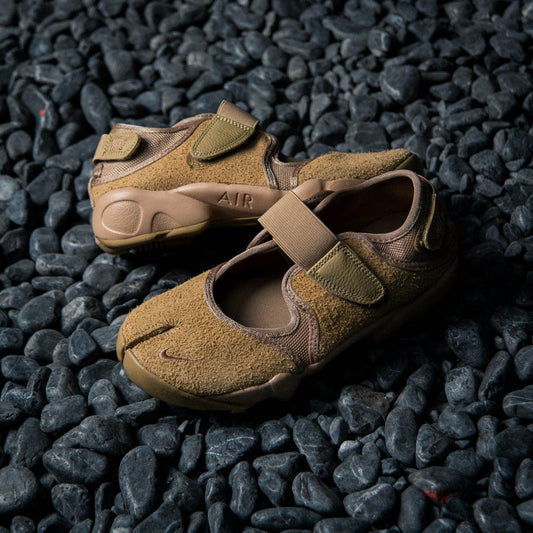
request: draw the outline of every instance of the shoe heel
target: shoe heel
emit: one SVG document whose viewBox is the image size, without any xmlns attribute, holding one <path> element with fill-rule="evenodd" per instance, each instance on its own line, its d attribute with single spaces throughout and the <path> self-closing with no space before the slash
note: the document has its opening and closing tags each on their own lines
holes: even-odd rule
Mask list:
<svg viewBox="0 0 533 533">
<path fill-rule="evenodd" d="M 202 231 L 208 226 L 211 215 L 211 208 L 203 202 L 176 192 L 160 191 L 146 191 L 138 189 L 128 188 L 109 192 L 99 198 L 94 207 L 92 222 L 97 244 L 105 251 L 116 253 L 125 252 L 132 248 L 140 248 L 146 251 L 162 250 L 174 241 L 191 237 Z"/>
</svg>

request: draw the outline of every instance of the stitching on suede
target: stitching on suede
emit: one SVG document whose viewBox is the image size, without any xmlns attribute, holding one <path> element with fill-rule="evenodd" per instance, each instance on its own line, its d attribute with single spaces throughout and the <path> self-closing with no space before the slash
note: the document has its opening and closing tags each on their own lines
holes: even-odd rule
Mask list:
<svg viewBox="0 0 533 533">
<path fill-rule="evenodd" d="M 103 146 L 102 149 L 101 155 L 105 155 L 109 148 L 110 142 L 111 142 L 111 138 L 108 136 L 105 141 Z"/>
<path fill-rule="evenodd" d="M 245 125 L 228 118 L 218 115 L 215 118 L 219 119 L 217 120 L 222 120 L 233 125 L 238 127 L 242 129 L 250 130 L 253 129 L 252 127 Z"/>
<path fill-rule="evenodd" d="M 240 145 L 243 139 L 247 137 L 250 132 L 253 132 L 253 128 L 247 126 L 221 116 L 216 115 L 212 120 L 211 124 L 204 130 L 195 143 L 192 149 L 192 152 L 195 157 L 203 157 L 210 156 L 217 153 L 223 153 L 228 150 Z M 199 152 L 198 147 L 204 138 L 211 130 L 215 125 L 215 120 L 222 120 L 240 128 L 244 130 L 243 133 L 230 143 L 222 144 L 219 147 L 207 152 Z"/>
</svg>

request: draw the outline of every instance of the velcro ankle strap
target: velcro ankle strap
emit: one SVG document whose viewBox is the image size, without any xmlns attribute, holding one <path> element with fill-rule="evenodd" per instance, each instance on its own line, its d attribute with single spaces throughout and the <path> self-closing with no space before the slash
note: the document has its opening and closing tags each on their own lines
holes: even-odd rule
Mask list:
<svg viewBox="0 0 533 533">
<path fill-rule="evenodd" d="M 95 164 L 101 161 L 117 161 L 130 159 L 135 153 L 141 142 L 141 138 L 134 132 L 124 132 L 120 133 L 103 134 L 101 137 L 93 158 L 93 163 Z"/>
<path fill-rule="evenodd" d="M 206 161 L 214 159 L 231 151 L 245 143 L 254 133 L 258 122 L 254 117 L 242 109 L 224 100 L 219 107 L 217 114 L 213 117 L 208 125 L 195 142 L 192 147 L 190 153 L 193 158 L 202 161 Z"/>
<path fill-rule="evenodd" d="M 384 297 L 384 287 L 376 276 L 361 260 L 353 249 L 338 239 L 329 229 L 292 191 L 285 195 L 260 218 L 259 222 L 271 235 L 276 244 L 298 265 L 305 270 L 310 277 L 332 294 L 355 303 L 368 305 L 376 303 Z"/>
</svg>

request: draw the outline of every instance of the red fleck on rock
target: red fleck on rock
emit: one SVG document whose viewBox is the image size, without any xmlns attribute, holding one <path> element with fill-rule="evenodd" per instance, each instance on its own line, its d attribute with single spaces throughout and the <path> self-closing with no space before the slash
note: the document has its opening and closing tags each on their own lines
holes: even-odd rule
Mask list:
<svg viewBox="0 0 533 533">
<path fill-rule="evenodd" d="M 450 497 L 450 495 L 446 493 L 443 494 L 442 491 L 436 490 L 432 490 L 434 491 L 424 491 L 424 494 L 431 499 L 436 502 L 440 504 L 446 504 Z"/>
</svg>

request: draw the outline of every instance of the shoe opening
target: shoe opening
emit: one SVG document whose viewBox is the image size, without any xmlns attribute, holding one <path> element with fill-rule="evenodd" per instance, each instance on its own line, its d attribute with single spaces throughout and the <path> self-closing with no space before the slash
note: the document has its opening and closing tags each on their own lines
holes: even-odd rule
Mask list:
<svg viewBox="0 0 533 533">
<path fill-rule="evenodd" d="M 397 230 L 404 225 L 412 209 L 415 191 L 412 180 L 408 176 L 404 176 L 378 182 L 347 191 L 343 191 L 331 197 L 331 203 L 319 216 L 330 229 L 336 234 L 344 232 L 389 233 Z"/>
<path fill-rule="evenodd" d="M 292 264 L 288 258 L 279 249 L 275 248 L 271 251 L 251 256 L 237 263 L 220 277 L 214 285 L 214 299 L 225 315 L 243 326 L 258 328 L 281 328 L 289 325 L 291 316 L 282 292 L 282 280 L 287 270 Z"/>
</svg>

